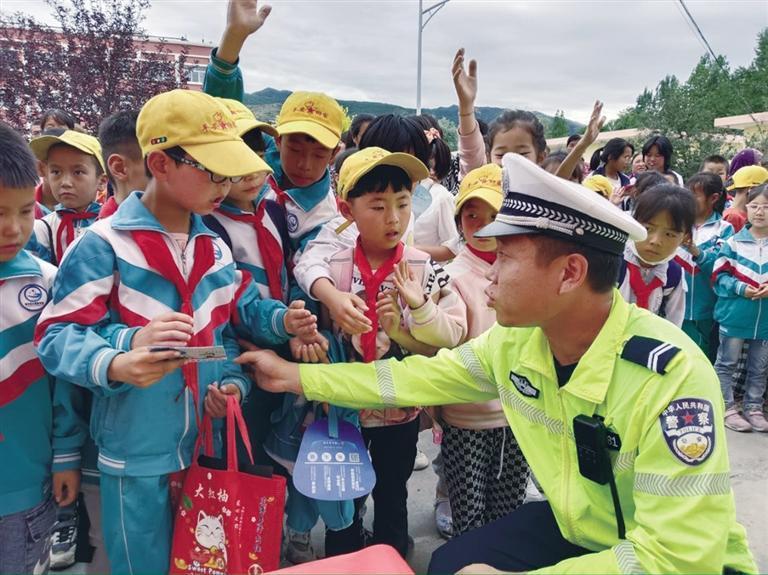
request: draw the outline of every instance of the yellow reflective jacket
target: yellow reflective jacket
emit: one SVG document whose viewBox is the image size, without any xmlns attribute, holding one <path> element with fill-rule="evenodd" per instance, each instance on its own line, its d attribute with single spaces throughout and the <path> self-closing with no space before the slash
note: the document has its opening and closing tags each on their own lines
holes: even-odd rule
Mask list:
<svg viewBox="0 0 768 575">
<path fill-rule="evenodd" d="M 355 408 L 481 402 L 500 396 L 507 419 L 529 464 L 546 493 L 562 534 L 568 541 L 594 551 L 535 571 L 541 573 L 722 573 L 724 568 L 752 574 L 758 570 L 747 544 L 745 530 L 736 521 L 723 419 L 723 403 L 718 380 L 706 357 L 690 339 L 671 323 L 625 302 L 615 290 L 610 316 L 565 386 L 559 388 L 549 343 L 540 328 L 505 328 L 497 325 L 481 336 L 453 350 L 442 350 L 433 359 L 414 355 L 401 362 L 393 360 L 330 366 L 301 365 L 301 381 L 307 398 Z M 580 475 L 573 433 L 573 418 L 579 414 L 603 416 L 615 449 L 609 450 L 626 526 L 626 539 L 618 540 L 615 512 L 609 486 L 598 484 Z"/>
</svg>

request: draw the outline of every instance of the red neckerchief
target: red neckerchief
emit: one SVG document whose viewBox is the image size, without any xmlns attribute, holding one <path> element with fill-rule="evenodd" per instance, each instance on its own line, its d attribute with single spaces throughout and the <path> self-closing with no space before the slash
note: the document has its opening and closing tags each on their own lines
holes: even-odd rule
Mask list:
<svg viewBox="0 0 768 575">
<path fill-rule="evenodd" d="M 480 259 L 486 262 L 491 265 L 495 263 L 497 254 L 496 255 L 496 251 L 481 251 L 474 248 L 467 242 L 466 246 L 470 252 Z"/>
<path fill-rule="evenodd" d="M 143 254 L 149 266 L 174 284 L 181 298 L 181 307 L 179 311 L 192 317 L 194 313 L 192 298 L 194 291 L 204 275 L 215 264 L 212 238 L 206 235 L 197 237 L 195 242 L 193 267 L 189 275 L 188 281 L 184 279 L 163 237 L 162 232 L 143 230 L 131 232 L 132 237 Z M 198 411 L 199 385 L 197 366 L 193 363 L 188 363 L 182 367 L 185 384 L 193 394 L 196 419 L 200 430 L 201 423 Z M 211 341 L 201 341 L 200 334 L 195 333 L 188 342 L 187 346 L 197 346 L 212 345 Z"/>
<path fill-rule="evenodd" d="M 635 264 L 627 262 L 627 268 L 629 273 L 630 287 L 636 298 L 636 305 L 641 308 L 648 309 L 649 299 L 652 292 L 657 288 L 663 286 L 663 282 L 658 276 L 654 276 L 651 282 L 647 285 L 643 280 L 639 266 Z"/>
<path fill-rule="evenodd" d="M 105 202 L 102 206 L 99 212 L 99 219 L 104 219 L 112 215 L 116 212 L 119 207 L 114 197 L 115 196 L 110 196 Z"/>
<path fill-rule="evenodd" d="M 272 174 L 268 175 L 268 182 L 271 188 L 275 193 L 276 197 L 276 201 L 284 207 L 286 206 L 286 201 L 292 198 L 281 188 Z"/>
<path fill-rule="evenodd" d="M 95 219 L 99 215 L 94 212 L 58 212 L 61 221 L 57 231 L 56 244 L 56 251 L 55 255 L 58 263 L 60 263 L 65 251 L 65 247 L 72 243 L 75 239 L 74 224 L 75 220 Z"/>
<path fill-rule="evenodd" d="M 374 273 L 362 248 L 360 237 L 358 236 L 357 242 L 354 252 L 354 263 L 360 272 L 365 291 L 366 303 L 368 310 L 365 314 L 372 323 L 371 330 L 361 335 L 361 343 L 365 363 L 376 359 L 376 340 L 379 324 L 376 309 L 377 298 L 381 284 L 394 270 L 395 265 L 403 258 L 404 246 L 402 242 L 398 244 L 392 257 L 385 261 Z"/>
<path fill-rule="evenodd" d="M 237 221 L 242 221 L 252 225 L 256 233 L 259 250 L 267 277 L 271 297 L 276 300 L 283 301 L 283 290 L 281 274 L 281 270 L 283 263 L 283 251 L 279 243 L 266 227 L 263 222 L 266 204 L 262 201 L 257 208 L 255 214 L 244 213 L 238 214 L 219 209 L 217 213 Z"/>
</svg>

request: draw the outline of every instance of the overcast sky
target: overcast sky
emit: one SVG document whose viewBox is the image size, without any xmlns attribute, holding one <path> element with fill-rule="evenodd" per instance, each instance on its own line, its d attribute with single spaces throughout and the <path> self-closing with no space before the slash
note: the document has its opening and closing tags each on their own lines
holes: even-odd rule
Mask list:
<svg viewBox="0 0 768 575">
<path fill-rule="evenodd" d="M 422 104 L 425 108 L 455 103 L 450 71 L 454 51 L 462 45 L 479 63 L 479 105 L 525 108 L 551 114 L 561 108 L 570 119 L 586 122 L 595 97 L 604 100 L 609 119 L 633 103 L 644 87 L 652 88 L 668 73 L 685 79 L 704 51 L 676 0 L 628 1 L 505 1 L 451 0 L 433 19 L 424 31 Z M 276 0 L 267 23 L 246 45 L 241 57 L 247 92 L 268 87 L 325 91 L 340 99 L 374 100 L 415 107 L 418 15 L 418 0 Z M 716 53 L 725 55 L 733 68 L 750 64 L 758 32 L 768 25 L 768 0 L 687 0 L 688 6 Z M 153 0 L 144 25 L 150 34 L 217 42 L 225 25 L 226 1 Z M 36 0 L 0 0 L 3 10 L 21 10 L 46 18 L 49 9 Z M 436 0 L 424 0 L 425 8 Z"/>
</svg>

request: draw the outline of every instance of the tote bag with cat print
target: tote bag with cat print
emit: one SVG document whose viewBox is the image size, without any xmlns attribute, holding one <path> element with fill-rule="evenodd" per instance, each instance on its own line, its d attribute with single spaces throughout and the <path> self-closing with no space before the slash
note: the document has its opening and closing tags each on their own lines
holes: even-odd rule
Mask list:
<svg viewBox="0 0 768 575">
<path fill-rule="evenodd" d="M 238 470 L 236 442 L 236 424 L 252 463 L 251 448 L 246 427 L 237 400 L 229 395 L 227 405 L 227 454 L 226 463 L 207 454 L 196 458 L 186 473 L 178 500 L 174 528 L 170 573 L 180 575 L 255 575 L 277 569 L 279 565 L 286 483 L 284 477 L 255 475 L 256 470 L 242 464 Z M 196 456 L 201 445 L 211 444 L 201 437 L 196 448 Z M 210 420 L 203 428 L 202 437 L 210 428 Z"/>
</svg>

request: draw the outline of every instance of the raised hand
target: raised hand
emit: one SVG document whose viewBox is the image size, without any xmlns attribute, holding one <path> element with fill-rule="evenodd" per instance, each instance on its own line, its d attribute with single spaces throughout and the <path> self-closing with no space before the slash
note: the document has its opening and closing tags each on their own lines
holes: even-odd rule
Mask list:
<svg viewBox="0 0 768 575">
<path fill-rule="evenodd" d="M 393 340 L 399 331 L 401 326 L 402 312 L 398 299 L 398 292 L 394 290 L 390 290 L 378 294 L 376 310 L 380 326 L 387 335 Z"/>
<path fill-rule="evenodd" d="M 411 309 L 416 309 L 422 306 L 426 301 L 426 296 L 420 282 L 418 282 L 414 273 L 409 267 L 406 260 L 401 260 L 395 268 L 393 281 L 400 295 Z"/>
<path fill-rule="evenodd" d="M 603 102 L 596 100 L 593 109 L 587 128 L 579 144 L 582 147 L 586 148 L 595 141 L 606 120 L 606 117 L 602 115 Z"/>
<path fill-rule="evenodd" d="M 457 52 L 454 58 L 452 68 L 452 75 L 455 89 L 458 97 L 459 103 L 460 113 L 469 112 L 473 111 L 477 93 L 477 62 L 473 59 L 469 61 L 468 72 L 464 66 L 465 48 L 460 48 Z"/>
<path fill-rule="evenodd" d="M 267 4 L 263 4 L 260 8 L 258 0 L 230 0 L 228 4 L 227 17 L 227 25 L 232 31 L 245 37 L 254 33 L 262 27 L 271 12 L 271 6 Z"/>
<path fill-rule="evenodd" d="M 226 25 L 217 50 L 217 57 L 232 64 L 237 62 L 242 47 L 249 36 L 257 31 L 264 23 L 271 12 L 271 7 L 265 4 L 259 7 L 258 0 L 230 0 L 228 4 Z"/>
</svg>

